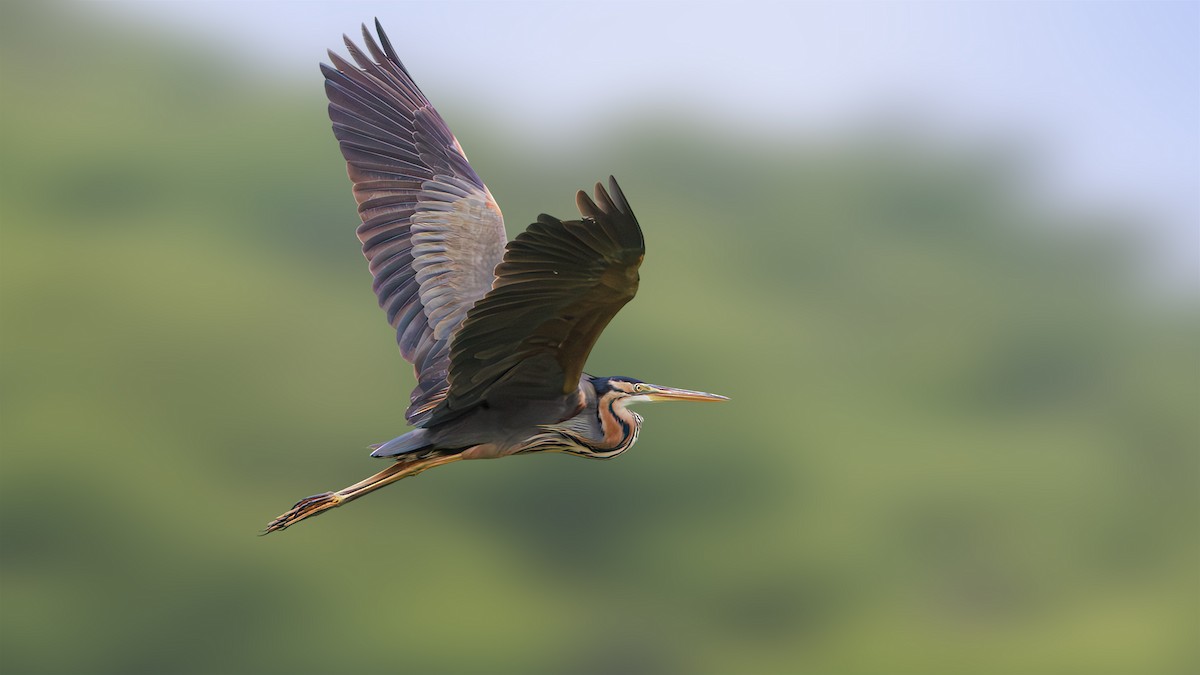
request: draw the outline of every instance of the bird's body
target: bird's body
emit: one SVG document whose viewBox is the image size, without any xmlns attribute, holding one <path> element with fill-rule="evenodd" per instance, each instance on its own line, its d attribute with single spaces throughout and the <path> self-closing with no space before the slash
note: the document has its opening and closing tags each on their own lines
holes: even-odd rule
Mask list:
<svg viewBox="0 0 1200 675">
<path fill-rule="evenodd" d="M 474 409 L 455 424 L 414 431 L 375 448 L 373 456 L 386 457 L 406 453 L 417 443 L 422 448 L 461 448 L 465 459 L 490 459 L 531 452 L 556 451 L 599 458 L 614 456 L 631 445 L 642 418 L 620 405 L 602 418 L 595 386 L 588 378 L 581 382 L 577 394 L 563 397 L 558 403 L 542 402 L 536 406 L 517 404 Z M 615 430 L 629 428 L 631 432 L 617 437 Z"/>
<path fill-rule="evenodd" d="M 717 395 L 658 386 L 625 377 L 593 377 L 582 372 L 585 361 L 605 325 L 635 295 L 645 249 L 641 229 L 616 181 L 610 178 L 608 190 L 597 183 L 594 200 L 581 191 L 576 199 L 582 218 L 566 222 L 544 214 L 522 234 L 506 244 L 502 216 L 491 194 L 468 163 L 460 145 L 401 64 L 377 21 L 378 43 L 363 26 L 365 54 L 347 38 L 346 45 L 358 67 L 329 52 L 335 67 L 322 65 L 334 131 L 348 165 L 362 223 L 358 230 L 380 304 L 394 329 L 402 356 L 414 364 L 418 380 L 405 418 L 417 429 L 373 448 L 372 456 L 392 459 L 389 468 L 348 488 L 307 498 L 268 524 L 267 532 L 277 531 L 400 479 L 454 461 L 556 451 L 600 460 L 617 456 L 636 442 L 643 419 L 626 406 L 650 400 L 724 400 Z"/>
</svg>

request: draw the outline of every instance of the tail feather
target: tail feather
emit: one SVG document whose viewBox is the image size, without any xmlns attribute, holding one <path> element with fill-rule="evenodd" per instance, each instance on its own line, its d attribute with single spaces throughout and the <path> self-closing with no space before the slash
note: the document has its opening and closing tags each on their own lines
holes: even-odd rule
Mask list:
<svg viewBox="0 0 1200 675">
<path fill-rule="evenodd" d="M 387 468 L 361 481 L 336 492 L 328 492 L 306 498 L 295 504 L 291 509 L 272 520 L 261 534 L 266 534 L 285 529 L 296 523 L 358 498 L 398 480 L 416 475 L 425 470 L 461 459 L 462 455 L 458 451 L 451 454 L 439 454 L 420 456 L 407 455 L 403 456 Z"/>
<path fill-rule="evenodd" d="M 428 437 L 428 430 L 419 428 L 386 442 L 370 446 L 373 451 L 371 455 L 375 457 L 391 457 L 429 448 L 430 444 Z"/>
</svg>

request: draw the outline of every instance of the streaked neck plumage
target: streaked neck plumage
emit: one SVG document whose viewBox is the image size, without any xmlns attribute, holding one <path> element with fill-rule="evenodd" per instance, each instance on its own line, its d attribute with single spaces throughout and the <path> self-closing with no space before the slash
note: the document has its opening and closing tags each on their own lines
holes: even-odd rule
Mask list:
<svg viewBox="0 0 1200 675">
<path fill-rule="evenodd" d="M 541 435 L 533 445 L 524 452 L 556 451 L 594 459 L 610 459 L 629 449 L 636 442 L 643 419 L 626 406 L 638 398 L 616 388 L 602 387 L 598 389 L 586 379 L 581 385 L 585 401 L 581 410 L 574 416 L 556 424 L 545 425 L 546 433 Z"/>
</svg>

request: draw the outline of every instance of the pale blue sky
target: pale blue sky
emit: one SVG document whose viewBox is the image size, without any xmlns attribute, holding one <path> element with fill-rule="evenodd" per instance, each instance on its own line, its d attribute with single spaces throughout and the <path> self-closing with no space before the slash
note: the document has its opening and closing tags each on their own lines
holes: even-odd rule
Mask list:
<svg viewBox="0 0 1200 675">
<path fill-rule="evenodd" d="M 504 123 L 561 135 L 620 117 L 623 110 L 689 105 L 702 120 L 731 121 L 772 132 L 825 133 L 897 106 L 967 138 L 1007 136 L 1021 139 L 1037 152 L 1045 183 L 1072 202 L 1146 215 L 1170 278 L 1200 288 L 1200 2 L 1147 2 L 688 3 L 676 2 L 133 2 L 122 0 L 95 4 L 96 9 L 187 32 L 260 62 L 263 69 L 283 79 L 317 83 L 315 63 L 364 21 L 380 17 L 406 63 L 434 102 L 449 97 L 494 113 Z"/>
</svg>

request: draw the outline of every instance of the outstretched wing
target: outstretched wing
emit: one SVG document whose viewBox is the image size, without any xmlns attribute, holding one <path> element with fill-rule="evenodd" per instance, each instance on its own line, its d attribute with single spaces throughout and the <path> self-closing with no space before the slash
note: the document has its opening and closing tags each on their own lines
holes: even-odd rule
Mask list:
<svg viewBox="0 0 1200 675">
<path fill-rule="evenodd" d="M 429 425 L 449 420 L 493 398 L 557 399 L 576 390 L 586 359 L 600 334 L 618 310 L 634 297 L 639 282 L 638 269 L 645 253 L 641 229 L 615 180 L 610 177 L 611 196 L 597 183 L 594 202 L 581 190 L 576 199 L 583 220 L 563 221 L 544 215 L 508 244 L 493 289 L 471 309 L 452 343 L 448 393 L 432 412 Z"/>
<path fill-rule="evenodd" d="M 473 305 L 492 288 L 495 267 L 501 260 L 506 239 L 501 213 L 486 186 L 470 166 L 458 142 L 401 63 L 377 20 L 378 43 L 363 25 L 363 41 L 369 56 L 347 37 L 344 42 L 357 67 L 330 51 L 333 66 L 321 64 L 334 132 L 347 163 L 362 223 L 357 232 L 374 278 L 373 287 L 390 324 L 395 328 L 400 352 L 416 369 L 417 383 L 406 418 L 418 427 L 425 423 L 431 406 L 442 399 L 447 385 L 450 339 Z"/>
</svg>

